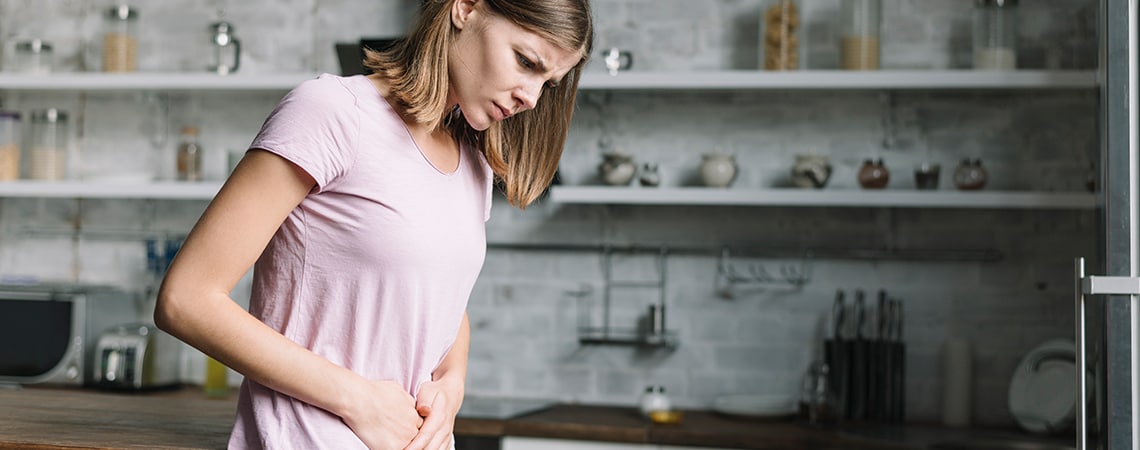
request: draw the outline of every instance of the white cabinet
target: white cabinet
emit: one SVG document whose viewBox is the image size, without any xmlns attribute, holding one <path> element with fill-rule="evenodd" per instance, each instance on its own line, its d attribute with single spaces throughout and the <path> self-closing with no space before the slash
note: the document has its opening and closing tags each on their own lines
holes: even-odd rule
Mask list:
<svg viewBox="0 0 1140 450">
<path fill-rule="evenodd" d="M 650 444 L 633 444 L 554 439 L 507 436 L 501 440 L 501 450 L 738 450 L 726 448 L 666 446 Z"/>
<path fill-rule="evenodd" d="M 501 450 L 658 450 L 659 446 L 647 444 L 631 444 L 570 440 L 537 438 L 507 436 L 502 439 Z"/>
</svg>

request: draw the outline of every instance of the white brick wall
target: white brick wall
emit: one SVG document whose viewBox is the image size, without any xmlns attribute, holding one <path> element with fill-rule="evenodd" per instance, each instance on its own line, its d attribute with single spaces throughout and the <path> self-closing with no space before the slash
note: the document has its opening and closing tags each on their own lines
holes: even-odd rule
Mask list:
<svg viewBox="0 0 1140 450">
<path fill-rule="evenodd" d="M 1004 396 L 1012 369 L 1021 355 L 1046 338 L 1071 335 L 1070 262 L 1077 255 L 1095 256 L 1096 216 L 1091 212 L 702 207 L 615 207 L 538 204 L 522 213 L 497 202 L 487 232 L 492 243 L 562 243 L 697 247 L 867 247 L 995 249 L 1006 255 L 1001 263 L 814 260 L 812 280 L 801 289 L 742 289 L 730 300 L 715 295 L 715 256 L 677 255 L 668 258 L 668 323 L 681 334 L 681 346 L 673 352 L 577 345 L 576 329 L 585 304 L 600 305 L 604 274 L 598 253 L 490 250 L 470 306 L 473 332 L 468 393 L 632 405 L 646 383 L 664 384 L 680 407 L 705 407 L 719 394 L 796 391 L 836 290 L 885 290 L 905 303 L 907 315 L 909 413 L 914 421 L 938 420 L 940 383 L 939 349 L 947 335 L 963 336 L 975 343 L 975 419 L 984 424 L 1010 424 Z M 641 161 L 658 161 L 666 185 L 691 184 L 701 153 L 716 148 L 734 152 L 741 168 L 736 187 L 784 185 L 795 153 L 829 154 L 836 168 L 830 187 L 853 188 L 857 166 L 866 157 L 883 157 L 893 170 L 891 188 L 910 189 L 910 168 L 919 161 L 942 162 L 944 190 L 954 165 L 964 155 L 983 158 L 995 189 L 1082 190 L 1097 145 L 1095 95 L 1090 92 L 901 92 L 893 94 L 894 147 L 883 149 L 883 99 L 880 92 L 584 93 L 563 161 L 562 174 L 567 183 L 594 183 L 603 143 L 625 149 Z M 187 232 L 206 202 L 0 200 L 0 276 L 30 276 L 140 286 L 145 280 L 143 235 Z M 4 108 L 62 107 L 72 112 L 82 170 L 121 168 L 124 161 L 152 161 L 169 177 L 177 129 L 187 123 L 201 126 L 208 178 L 224 177 L 226 150 L 244 149 L 280 94 L 168 94 L 165 114 L 146 96 L 128 94 L 14 93 L 0 93 Z M 754 69 L 760 0 L 594 0 L 599 48 L 617 45 L 635 52 L 635 70 Z M 243 72 L 337 71 L 332 42 L 401 32 L 414 0 L 262 0 L 228 3 L 227 15 L 245 44 Z M 884 0 L 883 66 L 907 68 L 963 67 L 969 60 L 969 3 L 938 0 Z M 0 38 L 7 49 L 14 38 L 35 35 L 54 42 L 61 70 L 78 70 L 84 41 L 97 32 L 103 0 L 0 0 Z M 144 44 L 140 67 L 149 70 L 193 70 L 206 63 L 200 46 L 218 1 L 171 0 L 140 4 Z M 1068 38 L 1088 20 L 1089 0 L 1054 0 L 1022 4 L 1022 63 L 1041 68 L 1051 58 L 1088 68 L 1095 62 L 1056 50 L 1092 48 L 1089 31 Z M 832 22 L 839 10 L 831 0 L 804 0 L 806 63 L 813 68 L 835 67 Z M 654 292 L 624 291 L 613 298 L 615 326 L 633 326 Z M 615 264 L 618 277 L 643 279 L 653 275 L 645 259 Z M 757 263 L 776 273 L 786 256 L 738 260 L 739 269 Z M 202 380 L 201 358 L 188 351 L 187 380 Z M 69 232 L 77 217 L 84 231 L 77 240 Z M 593 292 L 583 300 L 573 295 L 585 286 Z"/>
</svg>

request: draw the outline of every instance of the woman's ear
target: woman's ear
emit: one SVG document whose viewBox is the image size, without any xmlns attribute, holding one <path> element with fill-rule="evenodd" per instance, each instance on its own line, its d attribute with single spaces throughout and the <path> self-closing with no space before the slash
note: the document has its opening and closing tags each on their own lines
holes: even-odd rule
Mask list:
<svg viewBox="0 0 1140 450">
<path fill-rule="evenodd" d="M 471 16 L 480 0 L 455 0 L 452 5 L 451 16 L 453 25 L 458 29 L 463 29 L 466 24 L 471 20 Z"/>
</svg>

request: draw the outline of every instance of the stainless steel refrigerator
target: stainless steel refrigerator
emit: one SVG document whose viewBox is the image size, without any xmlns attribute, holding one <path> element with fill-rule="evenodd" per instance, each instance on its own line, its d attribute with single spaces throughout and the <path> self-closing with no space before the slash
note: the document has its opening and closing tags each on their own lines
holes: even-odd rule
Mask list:
<svg viewBox="0 0 1140 450">
<path fill-rule="evenodd" d="M 1100 146 L 1099 220 L 1101 229 L 1098 238 L 1099 255 L 1076 259 L 1076 318 L 1077 358 L 1087 370 L 1077 370 L 1077 449 L 1138 450 L 1137 405 L 1137 331 L 1138 296 L 1140 288 L 1137 245 L 1138 207 L 1138 132 L 1140 125 L 1137 97 L 1138 91 L 1138 19 L 1140 15 L 1138 0 L 1101 0 L 1099 18 Z"/>
</svg>

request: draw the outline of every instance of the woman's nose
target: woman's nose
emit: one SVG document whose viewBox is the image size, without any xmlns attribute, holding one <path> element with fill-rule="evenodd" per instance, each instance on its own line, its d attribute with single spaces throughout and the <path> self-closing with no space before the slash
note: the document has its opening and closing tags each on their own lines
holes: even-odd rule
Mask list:
<svg viewBox="0 0 1140 450">
<path fill-rule="evenodd" d="M 532 109 L 536 106 L 538 100 L 541 95 L 545 81 L 540 79 L 538 80 L 528 80 L 525 85 L 516 90 L 516 97 L 520 104 L 520 112 Z"/>
</svg>

